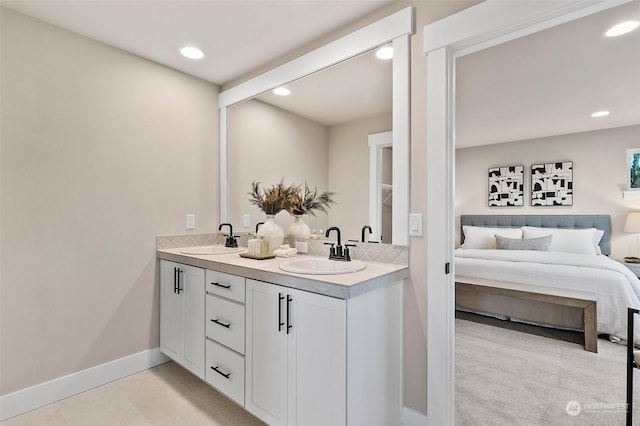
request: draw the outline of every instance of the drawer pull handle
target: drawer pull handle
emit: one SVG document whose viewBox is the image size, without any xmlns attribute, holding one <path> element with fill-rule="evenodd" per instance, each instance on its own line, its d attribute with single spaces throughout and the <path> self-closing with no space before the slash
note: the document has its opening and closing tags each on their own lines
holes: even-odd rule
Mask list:
<svg viewBox="0 0 640 426">
<path fill-rule="evenodd" d="M 230 328 L 231 323 L 226 323 L 222 322 L 218 319 L 211 319 L 211 322 L 213 322 L 217 324 L 226 328 Z"/>
<path fill-rule="evenodd" d="M 231 373 L 225 373 L 218 369 L 218 366 L 213 367 L 213 366 L 210 368 L 219 374 L 227 379 L 231 379 L 230 378 Z"/>
<path fill-rule="evenodd" d="M 211 282 L 212 285 L 227 289 L 230 289 L 231 287 L 230 283 L 229 285 L 227 285 L 221 284 L 217 282 Z"/>
</svg>

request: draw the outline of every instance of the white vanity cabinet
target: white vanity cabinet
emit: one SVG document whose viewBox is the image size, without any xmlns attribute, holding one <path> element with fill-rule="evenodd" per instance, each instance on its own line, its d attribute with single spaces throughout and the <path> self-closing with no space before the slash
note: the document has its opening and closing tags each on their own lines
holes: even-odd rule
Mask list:
<svg viewBox="0 0 640 426">
<path fill-rule="evenodd" d="M 176 248 L 158 252 L 169 259 L 161 258 L 161 351 L 269 425 L 298 426 L 392 426 L 402 424 L 403 330 L 403 281 L 407 274 L 405 267 L 368 263 L 366 271 L 342 276 L 310 277 L 281 273 L 276 260 L 260 264 L 235 256 L 220 256 L 211 261 L 183 256 Z"/>
<path fill-rule="evenodd" d="M 345 425 L 346 419 L 346 301 L 334 298 L 248 279 L 246 287 L 247 330 L 246 343 L 246 399 L 245 408 L 271 425 Z"/>
<path fill-rule="evenodd" d="M 205 296 L 205 274 L 204 269 L 178 263 L 162 260 L 160 283 L 161 290 L 160 329 L 160 349 L 165 354 L 200 378 L 204 380 L 205 348 L 204 336 Z"/>
</svg>

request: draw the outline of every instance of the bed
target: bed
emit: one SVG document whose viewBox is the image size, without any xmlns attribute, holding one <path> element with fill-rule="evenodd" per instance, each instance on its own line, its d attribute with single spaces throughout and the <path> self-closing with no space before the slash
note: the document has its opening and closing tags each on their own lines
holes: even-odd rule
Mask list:
<svg viewBox="0 0 640 426">
<path fill-rule="evenodd" d="M 627 339 L 627 308 L 640 309 L 640 280 L 624 265 L 609 258 L 611 251 L 611 220 L 609 215 L 461 215 L 461 247 L 455 250 L 456 309 L 465 310 L 506 319 L 562 328 L 585 330 L 585 349 L 595 351 L 587 348 L 587 309 L 590 302 L 594 311 L 593 326 L 597 333 L 609 335 L 612 341 Z"/>
</svg>

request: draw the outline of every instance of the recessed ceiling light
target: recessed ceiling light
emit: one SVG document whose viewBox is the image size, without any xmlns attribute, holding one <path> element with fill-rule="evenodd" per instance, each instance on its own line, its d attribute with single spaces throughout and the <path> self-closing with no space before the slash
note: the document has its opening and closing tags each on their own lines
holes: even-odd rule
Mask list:
<svg viewBox="0 0 640 426">
<path fill-rule="evenodd" d="M 591 114 L 591 117 L 597 118 L 599 117 L 603 117 L 608 115 L 611 113 L 608 111 L 605 110 L 601 111 L 595 112 Z"/>
<path fill-rule="evenodd" d="M 386 60 L 394 58 L 393 57 L 393 47 L 391 46 L 383 46 L 376 51 L 376 56 L 380 59 Z"/>
<path fill-rule="evenodd" d="M 290 90 L 284 87 L 279 87 L 273 90 L 274 95 L 275 94 L 281 96 L 286 96 L 290 94 L 291 93 Z"/>
<path fill-rule="evenodd" d="M 636 29 L 640 26 L 640 21 L 627 21 L 616 25 L 607 30 L 605 34 L 608 37 L 614 37 L 622 35 L 632 31 Z"/>
<path fill-rule="evenodd" d="M 204 57 L 204 55 L 203 51 L 195 47 L 191 46 L 187 46 L 180 49 L 180 53 L 184 56 L 190 59 L 200 59 Z"/>
</svg>

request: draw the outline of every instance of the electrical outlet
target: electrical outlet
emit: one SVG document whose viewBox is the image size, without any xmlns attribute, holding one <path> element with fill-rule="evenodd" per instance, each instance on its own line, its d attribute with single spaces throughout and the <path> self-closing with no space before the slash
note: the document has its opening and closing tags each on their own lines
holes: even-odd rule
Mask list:
<svg viewBox="0 0 640 426">
<path fill-rule="evenodd" d="M 187 230 L 194 230 L 195 228 L 195 214 L 187 214 L 186 217 L 186 226 L 185 226 Z"/>
<path fill-rule="evenodd" d="M 245 227 L 246 228 L 251 226 L 251 218 L 249 214 L 244 214 L 243 217 L 243 227 Z"/>
</svg>

